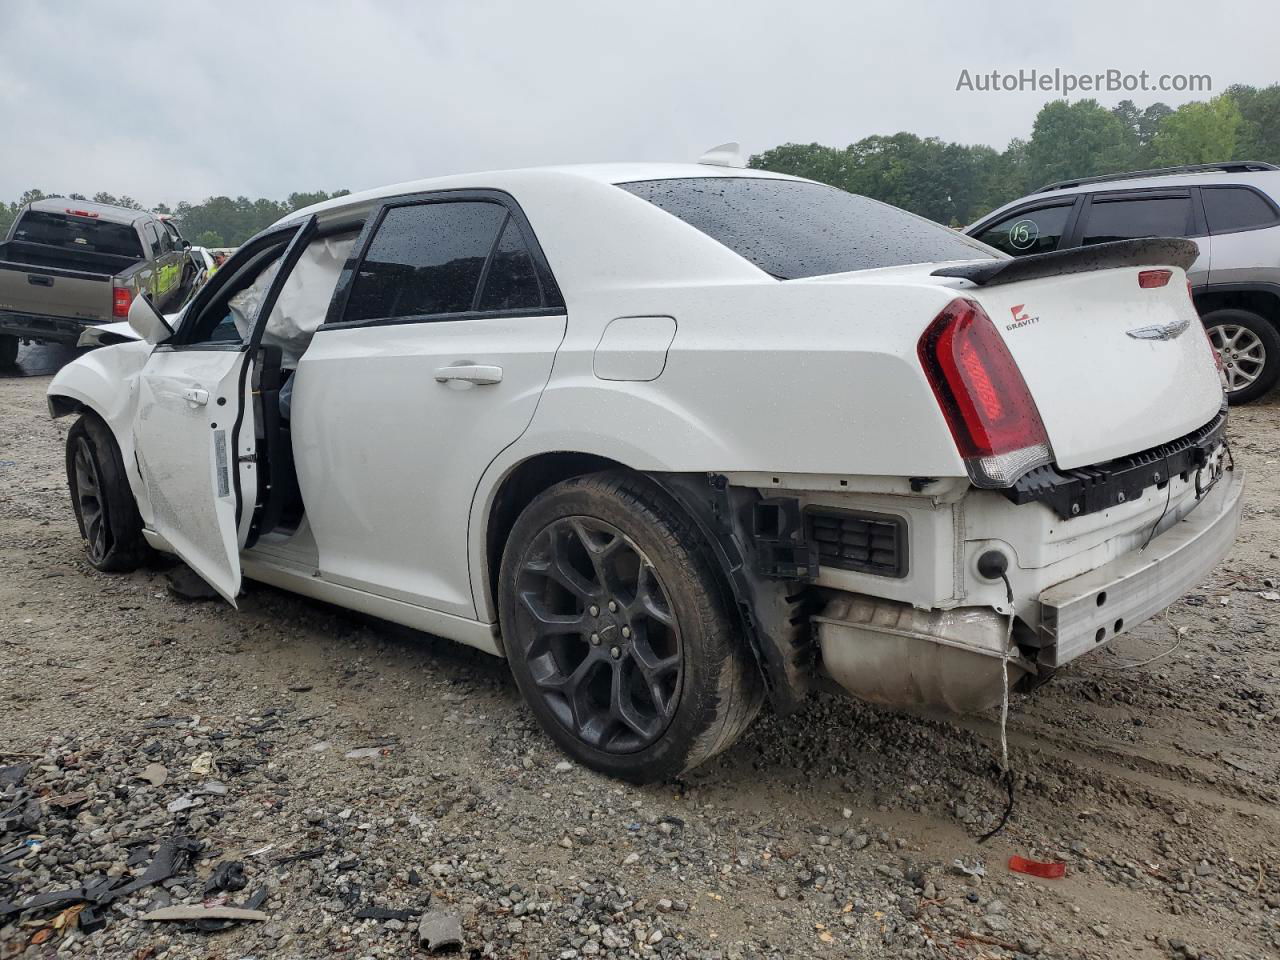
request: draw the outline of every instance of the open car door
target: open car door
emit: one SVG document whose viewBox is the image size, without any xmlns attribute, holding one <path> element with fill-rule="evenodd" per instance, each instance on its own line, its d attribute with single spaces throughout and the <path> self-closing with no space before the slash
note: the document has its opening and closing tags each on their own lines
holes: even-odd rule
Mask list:
<svg viewBox="0 0 1280 960">
<path fill-rule="evenodd" d="M 288 275 L 317 229 L 314 215 L 302 223 L 263 234 L 247 242 L 196 297 L 174 337 L 156 347 L 139 376 L 139 404 L 133 433 L 139 468 L 152 508 L 152 529 L 203 579 L 234 606 L 241 579 L 239 552 L 246 543 L 259 493 L 260 462 L 255 435 L 255 385 L 264 328 Z M 228 302 L 277 259 L 281 263 L 245 333 L 235 326 Z"/>
</svg>

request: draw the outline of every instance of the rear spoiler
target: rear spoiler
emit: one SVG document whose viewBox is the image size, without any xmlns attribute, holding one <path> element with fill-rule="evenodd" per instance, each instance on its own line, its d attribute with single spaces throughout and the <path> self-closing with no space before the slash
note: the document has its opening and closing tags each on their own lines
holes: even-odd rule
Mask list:
<svg viewBox="0 0 1280 960">
<path fill-rule="evenodd" d="M 1199 257 L 1199 249 L 1194 241 L 1174 238 L 1147 238 L 1112 242 L 1002 260 L 981 260 L 940 268 L 932 272 L 931 276 L 956 277 L 968 280 L 980 287 L 1122 267 L 1175 266 L 1185 270 Z"/>
</svg>

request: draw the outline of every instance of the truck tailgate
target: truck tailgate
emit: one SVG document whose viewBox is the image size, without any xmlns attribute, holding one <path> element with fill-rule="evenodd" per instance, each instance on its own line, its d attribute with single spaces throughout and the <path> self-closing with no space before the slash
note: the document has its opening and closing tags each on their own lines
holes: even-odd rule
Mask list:
<svg viewBox="0 0 1280 960">
<path fill-rule="evenodd" d="M 106 321 L 112 317 L 112 275 L 43 267 L 0 259 L 0 312 L 26 313 L 86 321 Z"/>
</svg>

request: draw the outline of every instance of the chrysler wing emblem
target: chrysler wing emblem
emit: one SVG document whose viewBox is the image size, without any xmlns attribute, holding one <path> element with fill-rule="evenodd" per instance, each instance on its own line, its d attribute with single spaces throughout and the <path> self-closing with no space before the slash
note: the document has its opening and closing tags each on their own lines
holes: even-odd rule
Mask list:
<svg viewBox="0 0 1280 960">
<path fill-rule="evenodd" d="M 1132 338 L 1142 340 L 1169 341 L 1180 335 L 1190 326 L 1191 321 L 1189 318 L 1162 325 L 1153 325 L 1126 330 L 1126 335 Z"/>
</svg>

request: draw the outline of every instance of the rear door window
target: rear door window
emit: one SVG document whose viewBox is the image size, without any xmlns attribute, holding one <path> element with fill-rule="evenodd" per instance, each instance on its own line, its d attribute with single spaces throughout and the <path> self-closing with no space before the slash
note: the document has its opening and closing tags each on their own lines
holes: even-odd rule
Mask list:
<svg viewBox="0 0 1280 960">
<path fill-rule="evenodd" d="M 1109 198 L 1094 197 L 1086 210 L 1086 218 L 1081 243 L 1089 245 L 1131 239 L 1158 237 L 1188 237 L 1192 230 L 1192 212 L 1189 194 L 1172 196 Z"/>
<path fill-rule="evenodd" d="M 821 184 L 805 181 L 740 177 L 707 177 L 625 182 L 617 185 L 693 226 L 774 277 L 782 280 L 917 263 L 991 258 L 991 251 L 954 230 L 889 205 Z"/>
<path fill-rule="evenodd" d="M 13 239 L 71 250 L 85 251 L 140 258 L 144 255 L 140 239 L 133 226 L 108 222 L 92 217 L 83 217 L 29 209 L 20 219 L 14 231 Z"/>
<path fill-rule="evenodd" d="M 425 203 L 390 208 L 381 221 L 353 281 L 343 321 L 428 317 L 471 312 L 475 309 L 484 267 L 507 217 L 507 210 L 500 203 L 459 201 Z"/>
<path fill-rule="evenodd" d="M 1216 234 L 1247 230 L 1277 223 L 1276 209 L 1262 196 L 1253 190 L 1242 187 L 1203 187 L 1201 193 L 1210 232 Z"/>
<path fill-rule="evenodd" d="M 1073 210 L 1074 202 L 1018 211 L 985 228 L 976 235 L 977 239 L 1012 256 L 1020 256 L 1057 251 L 1062 241 Z"/>
</svg>

